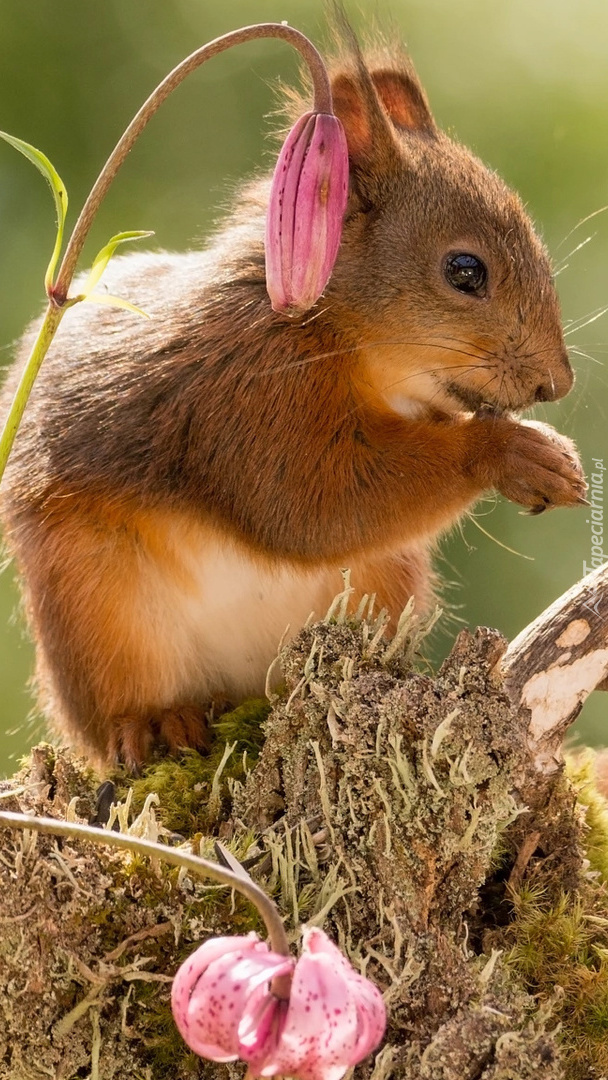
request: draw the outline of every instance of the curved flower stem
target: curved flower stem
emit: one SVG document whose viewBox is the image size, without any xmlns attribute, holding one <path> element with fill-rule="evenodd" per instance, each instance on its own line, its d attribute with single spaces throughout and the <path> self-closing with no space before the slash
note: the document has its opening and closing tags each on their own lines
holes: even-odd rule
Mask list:
<svg viewBox="0 0 608 1080">
<path fill-rule="evenodd" d="M 187 57 L 171 71 L 146 100 L 127 128 L 106 162 L 85 203 L 68 243 L 57 278 L 51 292 L 51 300 L 59 306 L 65 303 L 77 262 L 93 220 L 117 172 L 148 122 L 167 98 L 191 72 L 216 55 L 235 45 L 261 38 L 277 38 L 286 41 L 299 51 L 309 68 L 314 87 L 314 111 L 332 113 L 332 98 L 329 77 L 320 53 L 305 35 L 293 28 L 281 23 L 261 23 L 230 32 L 206 44 Z"/>
<path fill-rule="evenodd" d="M 35 817 L 13 812 L 0 812 L 0 825 L 25 830 L 34 830 L 41 833 L 91 841 L 97 844 L 103 844 L 158 859 L 202 877 L 206 877 L 235 889 L 241 893 L 256 907 L 266 926 L 271 947 L 275 953 L 290 956 L 289 946 L 281 918 L 274 903 L 267 894 L 250 879 L 238 875 L 226 868 L 197 856 L 123 833 L 100 829 L 74 822 L 66 822 L 44 817 Z M 278 997 L 289 998 L 290 976 L 280 976 L 272 982 L 273 993 Z"/>
<path fill-rule="evenodd" d="M 282 23 L 261 23 L 230 32 L 206 44 L 187 57 L 171 71 L 146 100 L 125 131 L 107 160 L 89 194 L 70 237 L 55 282 L 47 287 L 50 304 L 32 350 L 27 360 L 0 438 L 0 477 L 1 481 L 28 398 L 42 361 L 47 353 L 63 314 L 71 304 L 78 302 L 82 297 L 68 299 L 68 292 L 86 239 L 98 210 L 116 174 L 148 122 L 166 99 L 188 75 L 214 56 L 235 45 L 260 38 L 277 38 L 285 41 L 298 50 L 309 67 L 314 89 L 314 111 L 332 113 L 332 98 L 329 77 L 320 53 L 304 34 Z"/>
</svg>

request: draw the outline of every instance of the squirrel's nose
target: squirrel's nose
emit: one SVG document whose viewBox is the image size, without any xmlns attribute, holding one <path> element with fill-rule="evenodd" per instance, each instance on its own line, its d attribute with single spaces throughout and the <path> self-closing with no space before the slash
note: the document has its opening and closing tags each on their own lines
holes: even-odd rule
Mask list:
<svg viewBox="0 0 608 1080">
<path fill-rule="evenodd" d="M 574 374 L 566 352 L 561 355 L 559 366 L 552 370 L 548 370 L 547 377 L 537 388 L 535 392 L 535 402 L 558 400 L 566 395 L 572 387 L 574 382 Z"/>
</svg>

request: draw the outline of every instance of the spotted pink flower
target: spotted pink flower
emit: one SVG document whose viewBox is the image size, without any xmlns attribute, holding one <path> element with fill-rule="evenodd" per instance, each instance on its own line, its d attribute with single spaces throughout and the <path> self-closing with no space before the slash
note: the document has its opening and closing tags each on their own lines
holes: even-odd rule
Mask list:
<svg viewBox="0 0 608 1080">
<path fill-rule="evenodd" d="M 176 1024 L 189 1047 L 201 1056 L 218 1061 L 245 1060 L 253 1076 L 287 1075 L 305 1080 L 340 1080 L 348 1068 L 365 1058 L 379 1043 L 385 1030 L 386 1014 L 383 999 L 377 987 L 353 969 L 347 959 L 319 928 L 304 929 L 302 954 L 297 962 L 273 952 L 252 933 L 246 937 L 210 939 L 181 966 L 173 983 L 172 1002 Z M 269 987 L 273 978 L 293 972 L 289 1001 L 279 1000 Z"/>
<path fill-rule="evenodd" d="M 284 143 L 273 176 L 266 229 L 266 282 L 273 310 L 301 315 L 316 302 L 326 286 L 334 266 L 340 242 L 348 189 L 348 147 L 340 120 L 331 113 L 312 112 L 304 115 L 297 121 Z"/>
<path fill-rule="evenodd" d="M 304 929 L 302 955 L 296 964 L 286 1019 L 275 1053 L 268 1058 L 260 1075 L 271 1076 L 278 1074 L 298 1077 L 302 1080 L 340 1080 L 348 1068 L 365 1058 L 380 1042 L 386 1026 L 386 1011 L 382 997 L 377 987 L 354 970 L 347 959 L 322 930 L 313 927 Z"/>
<path fill-rule="evenodd" d="M 179 968 L 172 985 L 172 1009 L 178 1029 L 190 1048 L 202 1057 L 224 1062 L 242 1058 L 254 1066 L 276 1043 L 277 1028 L 282 1028 L 288 1002 L 278 1000 L 269 990 L 269 983 L 276 976 L 292 972 L 296 963 L 292 958 L 273 953 L 253 932 L 246 936 L 212 938 L 199 947 Z"/>
</svg>

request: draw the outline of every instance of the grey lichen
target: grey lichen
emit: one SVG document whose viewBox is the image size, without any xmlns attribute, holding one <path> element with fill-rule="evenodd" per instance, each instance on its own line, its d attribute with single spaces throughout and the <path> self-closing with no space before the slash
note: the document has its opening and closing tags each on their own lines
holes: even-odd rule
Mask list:
<svg viewBox="0 0 608 1080">
<path fill-rule="evenodd" d="M 369 625 L 345 620 L 337 624 L 319 624 L 304 631 L 282 654 L 286 691 L 272 710 L 259 763 L 235 798 L 235 814 L 276 834 L 275 817 L 295 832 L 304 821 L 322 837 L 326 862 L 339 871 L 346 893 L 327 914 L 326 923 L 351 954 L 386 990 L 391 1009 L 389 1043 L 395 1049 L 388 1074 L 408 1078 L 514 1077 L 528 1073 L 547 1078 L 561 1076 L 556 1046 L 543 1021 L 533 1022 L 533 1001 L 509 978 L 496 954 L 491 963 L 478 958 L 483 921 L 478 891 L 491 874 L 497 848 L 507 848 L 506 832 L 520 814 L 514 793 L 525 759 L 525 731 L 518 729 L 495 668 L 505 645 L 496 632 L 464 633 L 435 679 L 416 671 L 385 645 L 368 655 Z M 519 1071 L 507 1071 L 516 1060 Z"/>
<path fill-rule="evenodd" d="M 3 831 L 0 859 L 3 903 L 0 919 L 0 1001 L 3 1013 L 0 1028 L 0 1077 L 18 1080 L 91 1076 L 92 1080 L 164 1077 L 184 1078 L 201 1075 L 201 1064 L 186 1048 L 173 1025 L 169 1008 L 169 988 L 174 971 L 183 958 L 206 936 L 232 928 L 236 933 L 260 927 L 255 910 L 241 897 L 180 875 L 178 870 L 85 843 L 41 837 L 34 833 Z M 89 769 L 66 751 L 44 746 L 34 749 L 31 762 L 0 792 L 3 808 L 77 820 L 91 817 L 97 780 Z M 141 814 L 120 812 L 121 828 L 130 816 L 132 831 L 150 838 L 164 831 L 154 812 L 154 797 L 149 797 Z"/>
</svg>

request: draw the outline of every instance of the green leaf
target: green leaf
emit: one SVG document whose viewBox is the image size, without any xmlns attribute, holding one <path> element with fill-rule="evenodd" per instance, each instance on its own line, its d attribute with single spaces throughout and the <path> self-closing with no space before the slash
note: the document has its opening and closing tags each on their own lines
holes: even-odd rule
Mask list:
<svg viewBox="0 0 608 1080">
<path fill-rule="evenodd" d="M 103 294 L 91 293 L 86 295 L 84 294 L 76 298 L 77 301 L 82 300 L 88 302 L 93 302 L 102 305 L 126 309 L 147 319 L 151 319 L 151 315 L 125 299 L 108 294 Z"/>
<path fill-rule="evenodd" d="M 84 288 L 84 297 L 88 299 L 93 290 L 100 280 L 109 262 L 118 246 L 129 241 L 136 240 L 154 235 L 153 231 L 127 231 L 114 235 L 98 253 L 94 261 Z"/>
<path fill-rule="evenodd" d="M 57 217 L 57 232 L 53 252 L 45 276 L 45 287 L 48 294 L 52 288 L 54 274 L 60 256 L 63 239 L 63 235 L 68 206 L 68 198 L 65 185 L 47 156 L 30 144 L 0 130 L 0 137 L 24 155 L 43 175 L 51 188 L 55 204 Z"/>
</svg>

